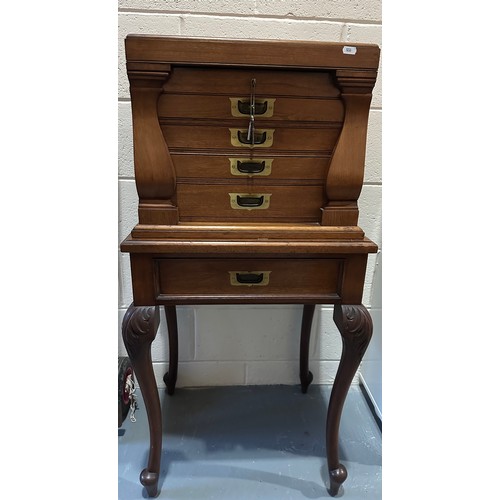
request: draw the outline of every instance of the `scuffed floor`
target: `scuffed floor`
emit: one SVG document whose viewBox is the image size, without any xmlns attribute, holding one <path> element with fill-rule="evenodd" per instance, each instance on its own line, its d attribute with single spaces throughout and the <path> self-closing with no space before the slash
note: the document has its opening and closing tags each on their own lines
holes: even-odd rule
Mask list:
<svg viewBox="0 0 500 500">
<path fill-rule="evenodd" d="M 266 386 L 177 389 L 174 396 L 168 396 L 164 390 L 160 391 L 163 416 L 163 444 L 159 499 L 220 500 L 259 499 L 312 499 L 331 498 L 326 491 L 327 479 L 325 440 L 325 423 L 330 387 L 311 385 L 307 395 L 302 394 L 299 386 Z M 343 410 L 340 438 L 341 461 L 346 466 L 349 475 L 337 498 L 345 500 L 378 500 L 382 498 L 381 433 L 359 387 L 353 386 L 350 390 Z M 138 390 L 139 409 L 136 413 L 137 422 L 133 423 L 127 418 L 118 432 L 118 450 L 119 500 L 132 500 L 146 498 L 138 476 L 147 463 L 149 436 L 146 412 Z"/>
</svg>

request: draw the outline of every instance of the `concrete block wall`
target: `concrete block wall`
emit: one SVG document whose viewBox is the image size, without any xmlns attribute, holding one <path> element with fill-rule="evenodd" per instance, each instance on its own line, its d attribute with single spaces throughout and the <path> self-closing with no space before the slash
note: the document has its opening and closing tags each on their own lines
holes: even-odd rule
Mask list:
<svg viewBox="0 0 500 500">
<path fill-rule="evenodd" d="M 124 37 L 130 33 L 158 34 L 226 38 L 280 39 L 375 43 L 381 46 L 381 0 L 321 0 L 313 2 L 306 0 L 120 0 L 118 37 L 119 73 L 118 105 L 119 121 L 119 235 L 120 242 L 137 222 L 137 196 L 134 183 L 131 110 L 124 60 Z M 282 305 L 278 306 L 184 306 L 178 308 L 179 330 L 179 363 L 178 386 L 246 385 L 259 384 L 298 384 L 299 341 L 301 317 L 301 306 Z M 375 88 L 369 122 L 365 182 L 359 201 L 360 225 L 369 237 L 381 247 L 381 131 L 382 111 L 381 71 Z M 317 307 L 312 329 L 310 365 L 315 377 L 313 383 L 332 383 L 337 369 L 341 352 L 341 338 L 332 320 L 333 306 Z M 164 313 L 152 353 L 158 387 L 163 386 L 162 377 L 168 366 L 168 344 Z M 132 300 L 129 259 L 127 254 L 119 256 L 119 328 L 125 311 Z M 370 309 L 376 255 L 369 256 L 363 303 Z M 126 354 L 118 328 L 119 354 Z"/>
</svg>

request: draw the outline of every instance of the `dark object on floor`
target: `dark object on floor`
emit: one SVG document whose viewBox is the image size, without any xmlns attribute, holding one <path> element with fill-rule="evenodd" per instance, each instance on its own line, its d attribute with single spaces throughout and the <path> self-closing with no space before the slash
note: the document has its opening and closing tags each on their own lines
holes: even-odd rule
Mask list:
<svg viewBox="0 0 500 500">
<path fill-rule="evenodd" d="M 128 414 L 131 404 L 131 400 L 127 383 L 127 377 L 133 377 L 133 370 L 129 357 L 119 357 L 118 360 L 118 427 L 121 427 Z"/>
</svg>

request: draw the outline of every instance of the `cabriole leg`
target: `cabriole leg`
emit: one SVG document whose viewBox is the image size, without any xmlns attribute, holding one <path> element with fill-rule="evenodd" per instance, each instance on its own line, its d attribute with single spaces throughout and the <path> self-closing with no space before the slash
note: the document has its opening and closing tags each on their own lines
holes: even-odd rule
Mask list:
<svg viewBox="0 0 500 500">
<path fill-rule="evenodd" d="M 150 497 L 156 496 L 158 492 L 158 483 L 160 468 L 162 437 L 161 412 L 159 397 L 152 366 L 151 353 L 151 344 L 155 338 L 159 323 L 159 307 L 135 307 L 132 303 L 124 316 L 122 327 L 122 334 L 125 346 L 141 389 L 147 413 L 150 433 L 150 448 L 147 468 L 143 470 L 139 479 Z"/>
<path fill-rule="evenodd" d="M 327 416 L 326 442 L 328 466 L 330 481 L 329 494 L 334 496 L 338 493 L 340 486 L 347 478 L 347 469 L 339 462 L 339 427 L 343 406 L 351 383 L 371 339 L 373 327 L 371 318 L 365 307 L 361 305 L 335 305 L 334 312 L 334 320 L 342 336 L 343 348 L 340 363 L 332 389 Z"/>
<path fill-rule="evenodd" d="M 176 306 L 165 306 L 165 312 L 167 323 L 169 343 L 169 365 L 168 372 L 164 375 L 163 379 L 167 387 L 167 392 L 170 396 L 174 394 L 177 377 L 178 363 L 178 331 L 176 310 Z"/>
<path fill-rule="evenodd" d="M 305 304 L 303 310 L 302 323 L 301 328 L 300 351 L 300 380 L 302 393 L 306 393 L 309 386 L 313 379 L 313 375 L 309 370 L 309 349 L 311 329 L 315 309 L 315 305 Z"/>
</svg>

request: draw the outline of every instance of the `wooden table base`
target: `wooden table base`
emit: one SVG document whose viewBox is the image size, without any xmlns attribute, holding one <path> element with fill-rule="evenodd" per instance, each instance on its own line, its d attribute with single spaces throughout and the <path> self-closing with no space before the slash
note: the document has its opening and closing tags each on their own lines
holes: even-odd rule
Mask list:
<svg viewBox="0 0 500 500">
<path fill-rule="evenodd" d="M 125 345 L 141 389 L 147 413 L 150 433 L 150 446 L 148 464 L 141 474 L 140 479 L 149 497 L 157 497 L 162 443 L 162 427 L 160 403 L 151 360 L 151 345 L 156 336 L 159 323 L 159 306 L 136 307 L 132 303 L 125 314 L 122 326 L 122 333 Z M 326 440 L 327 458 L 330 481 L 328 492 L 333 496 L 338 494 L 340 486 L 347 478 L 347 470 L 339 460 L 339 428 L 343 406 L 350 386 L 372 335 L 372 319 L 363 305 L 335 305 L 334 320 L 342 336 L 343 348 L 339 367 L 333 386 L 327 414 L 326 431 Z M 165 306 L 169 339 L 169 370 L 164 377 L 169 396 L 174 394 L 178 362 L 178 339 L 177 322 L 175 306 Z M 315 305 L 304 305 L 300 347 L 300 379 L 302 392 L 306 393 L 307 389 L 313 378 L 308 366 L 309 341 Z"/>
</svg>

